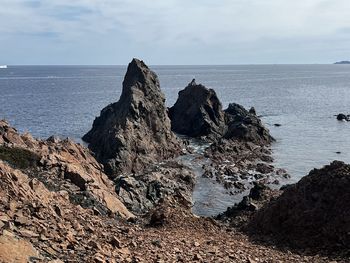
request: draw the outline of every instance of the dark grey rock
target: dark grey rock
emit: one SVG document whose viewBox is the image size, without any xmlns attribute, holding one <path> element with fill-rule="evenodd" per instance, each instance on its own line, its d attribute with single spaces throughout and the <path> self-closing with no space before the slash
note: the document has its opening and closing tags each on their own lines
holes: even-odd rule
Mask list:
<svg viewBox="0 0 350 263">
<path fill-rule="evenodd" d="M 228 127 L 226 132 L 224 136 L 227 139 L 240 139 L 240 140 L 252 142 L 259 145 L 268 145 L 275 140 L 270 134 L 268 129 L 264 127 L 261 121 L 256 115 L 249 112 L 242 106 L 235 103 L 231 103 L 225 111 L 226 118 L 226 122 Z"/>
<path fill-rule="evenodd" d="M 196 84 L 195 80 L 191 80 L 193 81 L 183 90 L 179 92 L 179 96 L 174 106 L 169 109 L 169 115 L 171 120 L 172 130 L 180 134 L 187 135 L 191 137 L 199 137 L 206 136 L 214 138 L 221 137 L 224 132 L 225 126 L 224 112 L 222 110 L 222 106 L 214 90 L 208 89 L 204 86 L 200 84 Z"/>
<path fill-rule="evenodd" d="M 144 62 L 134 58 L 129 65 L 123 83 L 123 90 L 119 101 L 109 105 L 102 110 L 100 116 L 95 119 L 92 129 L 82 139 L 89 143 L 89 147 L 95 154 L 97 159 L 104 164 L 106 173 L 113 177 L 123 172 L 140 172 L 149 164 L 178 155 L 182 149 L 179 142 L 171 130 L 171 126 L 165 105 L 165 98 L 160 89 L 160 85 L 157 75 L 146 66 Z"/>
</svg>

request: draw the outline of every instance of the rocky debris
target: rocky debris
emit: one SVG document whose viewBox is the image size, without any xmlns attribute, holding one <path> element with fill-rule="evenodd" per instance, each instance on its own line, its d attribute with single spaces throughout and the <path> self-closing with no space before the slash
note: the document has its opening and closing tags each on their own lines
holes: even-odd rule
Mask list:
<svg viewBox="0 0 350 263">
<path fill-rule="evenodd" d="M 79 204 L 85 207 L 94 207 L 102 213 L 109 213 L 128 218 L 133 216 L 122 203 L 115 192 L 113 184 L 103 172 L 102 166 L 97 162 L 88 149 L 68 139 L 61 140 L 50 138 L 47 140 L 41 140 L 35 139 L 28 134 L 22 135 L 20 134 L 6 122 L 2 121 L 0 124 L 0 142 L 0 160 L 4 161 L 17 171 L 21 170 L 25 174 L 32 179 L 30 183 L 32 188 L 43 189 L 42 184 L 50 191 L 66 191 L 71 201 Z M 2 166 L 4 172 L 6 166 Z"/>
<path fill-rule="evenodd" d="M 314 169 L 296 184 L 287 187 L 282 195 L 267 205 L 256 214 L 250 224 L 250 230 L 255 233 L 270 234 L 274 236 L 277 243 L 284 243 L 299 248 L 315 248 L 328 249 L 332 251 L 341 249 L 345 250 L 349 250 L 350 246 L 350 194 L 349 190 L 350 186 L 350 166 L 339 161 L 335 161 L 321 169 Z"/>
<path fill-rule="evenodd" d="M 179 154 L 181 150 L 180 144 L 173 132 L 171 130 L 171 126 L 165 105 L 165 97 L 161 90 L 157 75 L 146 66 L 144 62 L 134 58 L 129 65 L 123 83 L 123 90 L 119 101 L 109 105 L 102 110 L 100 116 L 95 119 L 92 129 L 82 139 L 89 143 L 89 147 L 95 154 L 97 159 L 104 164 L 105 170 L 110 176 L 114 177 L 124 172 L 140 172 L 149 164 L 173 157 Z"/>
<path fill-rule="evenodd" d="M 337 115 L 337 120 L 342 121 L 350 121 L 350 115 L 346 115 L 342 113 L 341 113 Z"/>
<path fill-rule="evenodd" d="M 25 142 L 23 136 L 14 131 L 12 138 L 17 138 L 2 144 L 9 153 L 12 148 L 29 150 L 19 158 L 9 158 L 5 161 L 0 161 L 0 262 L 49 262 L 53 263 L 72 262 L 190 262 L 195 259 L 208 262 L 329 262 L 330 258 L 317 255 L 303 255 L 302 250 L 297 253 L 278 250 L 274 248 L 251 242 L 248 236 L 209 218 L 195 217 L 188 208 L 190 196 L 186 196 L 193 182 L 193 178 L 187 169 L 172 163 L 147 168 L 145 179 L 139 179 L 141 184 L 149 185 L 149 199 L 157 202 L 145 216 L 131 222 L 115 216 L 110 212 L 104 213 L 107 204 L 103 202 L 91 203 L 92 196 L 99 197 L 92 189 L 92 184 L 97 189 L 109 191 L 108 178 L 96 171 L 101 168 L 86 149 L 77 144 L 52 138 L 48 141 L 34 140 Z M 29 152 L 38 157 L 33 159 L 37 161 L 19 169 L 15 167 L 31 156 Z M 252 191 L 252 198 L 263 198 L 258 187 L 256 192 Z M 66 164 L 74 165 L 68 169 L 70 175 L 65 179 Z M 166 179 L 172 177 L 177 180 L 174 187 Z M 166 194 L 170 191 L 174 191 L 176 199 Z M 79 199 L 77 193 L 90 193 Z M 346 262 L 345 258 L 337 257 L 337 262 Z M 33 146 L 31 148 L 26 144 L 30 142 Z M 106 180 L 104 187 L 101 181 Z M 136 194 L 131 198 L 138 199 Z M 132 189 L 140 190 L 132 185 Z M 161 182 L 158 186 L 158 176 Z"/>
<path fill-rule="evenodd" d="M 216 218 L 221 221 L 230 223 L 230 225 L 239 228 L 244 228 L 250 220 L 255 213 L 274 198 L 280 195 L 282 191 L 277 190 L 273 190 L 264 184 L 257 182 L 252 183 L 254 186 L 250 190 L 249 194 L 246 196 L 244 196 L 242 201 L 229 208 L 223 213 L 218 215 Z"/>
<path fill-rule="evenodd" d="M 114 218 L 96 214 L 93 207 L 84 209 L 79 205 L 71 202 L 66 191 L 49 191 L 43 183 L 31 178 L 22 172 L 12 168 L 5 163 L 0 162 L 0 220 L 3 224 L 0 240 L 0 262 L 48 262 L 52 260 L 68 262 L 93 262 L 98 253 L 104 257 L 117 258 L 121 257 L 121 252 L 113 247 L 109 242 L 110 235 L 116 234 L 120 230 L 118 224 L 122 224 Z M 4 237 L 4 233 L 8 233 L 12 238 Z"/>
<path fill-rule="evenodd" d="M 137 174 L 123 175 L 116 178 L 116 192 L 127 208 L 136 213 L 140 214 L 148 211 L 154 207 L 158 202 L 165 199 L 169 199 L 187 208 L 190 208 L 192 203 L 192 193 L 195 180 L 195 176 L 192 171 L 188 168 L 175 162 L 168 161 L 160 164 L 148 167 L 143 174 Z"/>
<path fill-rule="evenodd" d="M 249 190 L 252 186 L 252 181 L 262 180 L 269 182 L 279 183 L 278 177 L 282 176 L 279 171 L 269 164 L 273 161 L 270 150 L 267 148 L 274 140 L 257 115 L 254 106 L 248 112 L 242 105 L 231 103 L 226 110 L 222 110 L 222 106 L 214 90 L 208 89 L 200 84 L 196 84 L 194 79 L 185 89 L 179 92 L 179 96 L 174 106 L 169 109 L 169 114 L 172 124 L 172 128 L 175 132 L 198 139 L 212 143 L 205 151 L 205 157 L 208 158 L 208 164 L 204 165 L 204 176 L 215 179 L 225 187 L 232 194 L 236 194 Z M 187 149 L 190 154 L 195 153 L 188 144 Z"/>
<path fill-rule="evenodd" d="M 203 167 L 205 171 L 204 175 L 207 177 L 211 177 L 223 185 L 232 194 L 242 193 L 243 192 L 248 191 L 254 186 L 254 182 L 260 182 L 266 184 L 274 184 L 278 182 L 282 179 L 289 178 L 288 174 L 285 170 L 276 168 L 272 165 L 273 159 L 271 156 L 271 151 L 265 146 L 255 144 L 251 142 L 245 142 L 234 140 L 221 139 L 209 146 L 205 151 L 205 157 L 210 160 L 210 164 Z"/>
<path fill-rule="evenodd" d="M 213 89 L 208 89 L 204 86 L 200 84 L 196 84 L 194 78 L 191 83 L 189 83 L 187 87 L 179 92 L 179 96 L 174 106 L 169 109 L 169 114 L 171 121 L 172 130 L 177 133 L 193 137 L 202 137 L 217 138 L 221 137 L 225 129 L 225 118 L 221 103 Z"/>
<path fill-rule="evenodd" d="M 227 127 L 228 125 L 227 131 L 224 136 L 224 138 L 229 139 L 238 139 L 244 141 L 252 142 L 258 145 L 268 145 L 275 140 L 273 138 L 269 133 L 268 129 L 264 127 L 261 121 L 256 115 L 255 109 L 248 112 L 244 107 L 240 105 L 235 103 L 231 103 L 225 111 L 226 119 Z"/>
</svg>

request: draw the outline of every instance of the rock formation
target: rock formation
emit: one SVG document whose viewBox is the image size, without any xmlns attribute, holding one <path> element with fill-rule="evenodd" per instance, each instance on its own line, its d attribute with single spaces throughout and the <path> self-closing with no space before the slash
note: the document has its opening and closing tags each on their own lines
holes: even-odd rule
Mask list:
<svg viewBox="0 0 350 263">
<path fill-rule="evenodd" d="M 337 115 L 337 120 L 342 121 L 350 121 L 350 115 L 346 115 L 342 113 L 341 113 Z"/>
<path fill-rule="evenodd" d="M 10 166 L 14 169 L 13 174 L 19 174 L 27 182 L 22 185 L 29 184 L 34 186 L 38 184 L 44 184 L 43 188 L 46 192 L 55 191 L 66 191 L 71 201 L 86 207 L 94 207 L 99 213 L 108 214 L 108 213 L 115 214 L 128 218 L 133 216 L 125 207 L 119 199 L 114 190 L 113 184 L 103 172 L 102 167 L 91 154 L 89 150 L 78 144 L 68 139 L 62 140 L 52 137 L 44 141 L 35 139 L 29 134 L 21 135 L 5 121 L 0 121 L 0 160 L 6 161 L 0 167 L 0 174 L 3 173 L 7 174 Z M 25 190 L 23 192 L 28 193 L 31 191 Z"/>
<path fill-rule="evenodd" d="M 350 166 L 339 161 L 335 161 L 321 169 L 314 169 L 306 176 L 300 180 L 297 184 L 287 187 L 282 195 L 267 205 L 257 213 L 250 224 L 251 231 L 274 235 L 278 242 L 284 242 L 295 247 L 300 247 L 338 249 L 345 249 L 349 250 L 350 246 Z"/>
<path fill-rule="evenodd" d="M 262 123 L 258 117 L 254 108 L 251 108 L 248 112 L 243 106 L 234 103 L 230 104 L 226 110 L 222 111 L 222 105 L 217 96 L 214 90 L 207 88 L 200 84 L 196 84 L 195 80 L 194 80 L 183 90 L 179 91 L 179 96 L 174 106 L 169 109 L 169 114 L 171 121 L 173 131 L 177 133 L 186 135 L 192 137 L 208 139 L 215 142 L 222 138 L 250 142 L 260 145 L 268 145 L 274 140 Z"/>
<path fill-rule="evenodd" d="M 116 192 L 127 208 L 136 213 L 142 213 L 151 209 L 155 206 L 162 200 L 169 200 L 173 203 L 177 203 L 189 209 L 191 208 L 192 202 L 192 196 L 195 180 L 195 176 L 192 171 L 188 168 L 175 162 L 164 162 L 163 164 L 148 167 L 141 175 L 125 175 L 119 176 L 116 180 Z"/>
<path fill-rule="evenodd" d="M 228 127 L 227 132 L 223 135 L 227 139 L 233 139 L 231 138 L 239 139 L 243 141 L 247 141 L 252 142 L 259 145 L 268 145 L 274 140 L 262 123 L 260 119 L 256 115 L 255 110 L 250 110 L 249 112 L 242 106 L 238 104 L 233 103 L 225 110 L 226 122 Z"/>
<path fill-rule="evenodd" d="M 224 132 L 225 124 L 224 112 L 222 110 L 222 105 L 213 89 L 208 89 L 204 86 L 200 84 L 196 84 L 195 80 L 192 80 L 185 89 L 180 91 L 179 96 L 174 106 L 169 109 L 169 114 L 171 119 L 172 131 L 192 137 L 210 137 L 214 138 L 221 137 Z"/>
<path fill-rule="evenodd" d="M 95 154 L 97 159 L 104 164 L 106 172 L 111 176 L 115 176 L 123 172 L 140 172 L 149 164 L 178 155 L 181 149 L 180 145 L 176 137 L 171 130 L 171 126 L 165 105 L 165 98 L 160 89 L 159 81 L 155 73 L 148 68 L 143 61 L 133 59 L 129 65 L 123 83 L 123 90 L 119 101 L 109 105 L 101 111 L 100 116 L 95 119 L 92 129 L 82 139 L 89 143 L 89 147 Z"/>
</svg>

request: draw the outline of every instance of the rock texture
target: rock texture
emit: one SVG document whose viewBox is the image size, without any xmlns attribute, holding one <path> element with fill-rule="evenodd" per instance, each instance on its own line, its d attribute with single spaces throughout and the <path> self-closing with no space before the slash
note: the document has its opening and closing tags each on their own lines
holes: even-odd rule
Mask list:
<svg viewBox="0 0 350 263">
<path fill-rule="evenodd" d="M 89 150 L 78 144 L 68 139 L 62 140 L 52 137 L 44 141 L 35 139 L 31 135 L 27 134 L 21 135 L 5 121 L 0 121 L 0 160 L 4 161 L 14 169 L 14 174 L 20 171 L 30 178 L 33 187 L 38 184 L 44 184 L 46 189 L 57 192 L 63 190 L 67 192 L 71 200 L 87 207 L 94 207 L 102 213 L 110 213 L 119 215 L 128 218 L 133 216 L 125 207 L 119 199 L 114 190 L 113 184 L 103 172 L 102 167 L 91 154 Z M 1 171 L 6 173 L 8 168 L 3 165 Z"/>
<path fill-rule="evenodd" d="M 335 161 L 321 169 L 315 169 L 309 173 L 306 177 L 302 178 L 297 184 L 287 187 L 282 195 L 278 198 L 259 211 L 250 224 L 250 228 L 255 232 L 274 235 L 276 239 L 279 243 L 283 242 L 296 247 L 303 247 L 329 249 L 333 251 L 340 249 L 349 250 L 350 246 L 350 166 L 339 161 Z"/>
<path fill-rule="evenodd" d="M 196 84 L 195 80 L 192 80 L 185 89 L 179 92 L 179 96 L 174 106 L 169 109 L 169 114 L 171 119 L 172 131 L 192 137 L 213 137 L 211 138 L 221 137 L 224 132 L 225 126 L 225 120 L 224 113 L 222 110 L 222 105 L 213 89 L 208 89 L 204 86 L 200 84 Z"/>
<path fill-rule="evenodd" d="M 102 110 L 100 116 L 95 119 L 92 129 L 82 139 L 89 143 L 89 147 L 95 154 L 97 159 L 104 164 L 106 172 L 112 177 L 124 172 L 140 172 L 149 164 L 178 155 L 181 150 L 180 145 L 176 137 L 171 130 L 171 126 L 165 105 L 165 98 L 160 89 L 159 81 L 155 73 L 148 68 L 143 61 L 133 59 L 129 65 L 123 83 L 123 90 L 119 101 L 108 106 Z"/>
<path fill-rule="evenodd" d="M 232 103 L 225 111 L 226 119 L 227 127 L 228 125 L 227 132 L 223 135 L 227 139 L 239 139 L 243 141 L 247 141 L 252 142 L 259 145 L 268 145 L 275 140 L 273 138 L 269 132 L 264 126 L 261 121 L 257 116 L 255 112 L 255 109 L 248 112 L 244 107 L 238 104 Z"/>
<path fill-rule="evenodd" d="M 31 243 L 27 241 L 17 237 L 11 232 L 5 230 L 1 236 L 0 234 L 0 262 L 9 263 L 23 263 L 32 262 L 35 260 L 40 260 L 42 259 L 39 254 L 37 250 L 33 247 Z"/>
<path fill-rule="evenodd" d="M 142 175 L 125 175 L 119 176 L 116 180 L 116 192 L 125 205 L 132 211 L 139 214 L 143 212 L 148 211 L 164 200 L 170 200 L 174 203 L 180 204 L 184 207 L 191 208 L 192 202 L 192 194 L 195 181 L 195 176 L 192 171 L 188 168 L 175 162 L 164 162 L 163 164 L 148 167 Z"/>
<path fill-rule="evenodd" d="M 193 178 L 186 168 L 173 163 L 167 163 L 147 167 L 144 178 L 131 177 L 132 184 L 121 178 L 117 188 L 126 205 L 128 198 L 139 207 L 148 205 L 153 206 L 145 216 L 133 218 L 125 207 L 118 208 L 119 218 L 110 207 L 119 207 L 112 204 L 119 204 L 118 198 L 110 189 L 108 178 L 101 171 L 101 167 L 93 158 L 87 149 L 68 140 L 62 140 L 52 137 L 45 141 L 33 139 L 30 135 L 21 135 L 5 122 L 0 121 L 0 262 L 48 262 L 52 263 L 73 262 L 111 262 L 235 262 L 328 262 L 336 259 L 338 263 L 348 262 L 348 258 L 313 255 L 303 255 L 302 250 L 297 253 L 278 250 L 270 246 L 251 242 L 248 236 L 209 218 L 196 217 L 190 211 L 188 194 L 193 185 Z M 251 199 L 264 199 L 261 188 L 257 187 L 251 193 Z M 100 191 L 110 193 L 110 198 L 104 199 Z"/>
<path fill-rule="evenodd" d="M 222 105 L 213 89 L 208 89 L 204 86 L 200 84 L 196 84 L 195 80 L 191 80 L 193 81 L 183 90 L 179 92 L 179 96 L 174 106 L 169 109 L 169 114 L 171 121 L 173 131 L 177 133 L 196 138 L 208 139 L 215 142 L 223 138 L 231 140 L 236 140 L 248 142 L 252 142 L 259 145 L 268 145 L 274 140 L 257 115 L 255 108 L 251 108 L 248 112 L 243 106 L 234 103 L 230 104 L 226 110 L 222 110 Z"/>
</svg>

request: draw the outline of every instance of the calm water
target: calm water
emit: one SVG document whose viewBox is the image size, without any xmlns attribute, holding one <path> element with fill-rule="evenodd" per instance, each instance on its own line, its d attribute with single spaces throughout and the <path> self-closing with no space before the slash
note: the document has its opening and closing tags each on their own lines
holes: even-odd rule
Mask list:
<svg viewBox="0 0 350 263">
<path fill-rule="evenodd" d="M 160 79 L 162 88 L 167 97 L 167 105 L 171 106 L 176 100 L 178 91 L 186 86 L 193 78 L 208 87 L 215 89 L 225 107 L 231 102 L 236 102 L 248 107 L 254 106 L 277 141 L 273 146 L 276 164 L 287 169 L 295 181 L 315 167 L 320 167 L 335 159 L 350 162 L 350 123 L 338 122 L 333 116 L 339 112 L 350 113 L 350 65 L 247 65 L 245 66 L 153 66 Z M 90 128 L 93 120 L 104 106 L 117 100 L 120 96 L 122 80 L 126 70 L 125 66 L 18 66 L 0 70 L 0 117 L 8 120 L 21 131 L 28 131 L 38 137 L 46 138 L 53 134 L 72 137 L 77 140 Z M 273 123 L 280 123 L 282 127 L 274 127 Z"/>
</svg>

